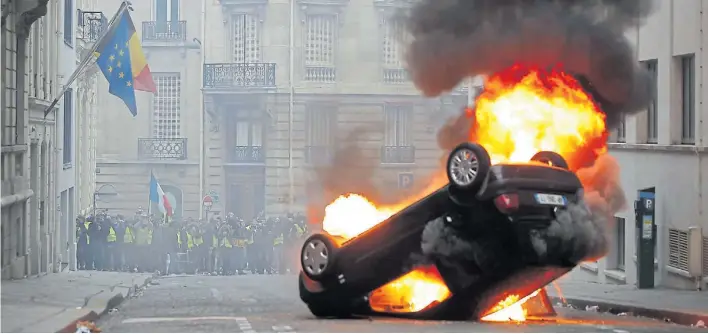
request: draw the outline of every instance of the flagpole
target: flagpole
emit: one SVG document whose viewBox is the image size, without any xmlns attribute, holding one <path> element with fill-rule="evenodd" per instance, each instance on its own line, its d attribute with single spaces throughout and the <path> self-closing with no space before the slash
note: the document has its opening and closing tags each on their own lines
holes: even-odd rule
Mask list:
<svg viewBox="0 0 708 334">
<path fill-rule="evenodd" d="M 103 31 L 90 50 L 69 78 L 67 83 L 63 85 L 62 89 L 49 106 L 44 110 L 44 117 L 45 119 L 60 100 L 79 75 L 82 74 L 94 57 L 94 53 L 97 51 L 98 47 L 116 22 L 117 18 L 127 10 L 131 9 L 132 4 L 128 0 L 121 2 L 121 5 L 116 13 L 109 22 L 107 28 Z"/>
<path fill-rule="evenodd" d="M 149 185 L 148 198 L 148 217 L 152 216 L 151 215 L 151 208 L 152 204 L 151 199 L 151 189 L 150 189 L 152 181 L 153 175 L 153 171 L 151 168 L 150 175 Z"/>
</svg>

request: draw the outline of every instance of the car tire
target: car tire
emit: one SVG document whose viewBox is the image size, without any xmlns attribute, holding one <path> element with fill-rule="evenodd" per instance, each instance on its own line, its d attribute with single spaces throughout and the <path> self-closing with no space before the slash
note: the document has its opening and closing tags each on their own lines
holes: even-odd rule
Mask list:
<svg viewBox="0 0 708 334">
<path fill-rule="evenodd" d="M 540 151 L 533 156 L 530 160 L 555 167 L 565 169 L 569 169 L 569 166 L 566 160 L 559 154 L 555 152 L 549 151 Z"/>
<path fill-rule="evenodd" d="M 480 144 L 466 142 L 459 145 L 452 150 L 448 158 L 446 168 L 447 175 L 451 186 L 458 190 L 466 191 L 477 191 L 484 182 L 491 167 L 491 160 L 487 151 Z"/>
<path fill-rule="evenodd" d="M 333 272 L 336 259 L 337 245 L 331 237 L 324 234 L 318 233 L 312 235 L 306 239 L 301 249 L 300 261 L 303 273 L 309 278 L 316 281 L 320 281 L 327 278 Z"/>
<path fill-rule="evenodd" d="M 335 298 L 336 296 L 331 295 L 317 282 L 308 278 L 302 271 L 299 276 L 299 291 L 301 300 L 305 303 L 312 314 L 319 318 L 347 318 L 352 316 L 352 308 L 346 307 L 347 303 L 339 298 Z"/>
</svg>

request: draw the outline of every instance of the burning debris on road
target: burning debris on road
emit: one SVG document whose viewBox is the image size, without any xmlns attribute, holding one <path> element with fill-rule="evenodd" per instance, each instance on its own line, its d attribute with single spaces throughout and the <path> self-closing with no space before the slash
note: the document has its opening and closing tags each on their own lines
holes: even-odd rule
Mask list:
<svg viewBox="0 0 708 334">
<path fill-rule="evenodd" d="M 420 230 L 419 249 L 413 250 L 417 255 L 409 259 L 407 274 L 385 281 L 368 295 L 368 306 L 373 312 L 394 313 L 421 313 L 440 304 L 466 305 L 460 299 L 474 300 L 476 316 L 489 321 L 526 319 L 522 304 L 541 292 L 541 288 L 583 261 L 598 259 L 606 254 L 611 217 L 626 204 L 619 180 L 619 166 L 607 152 L 608 128 L 616 126 L 623 115 L 645 109 L 652 95 L 650 76 L 636 64 L 630 44 L 622 34 L 627 27 L 640 24 L 654 9 L 654 2 L 647 0 L 562 1 L 484 0 L 425 0 L 417 3 L 405 17 L 411 37 L 407 58 L 414 84 L 427 96 L 436 96 L 455 87 L 467 76 L 486 75 L 485 85 L 474 106 L 449 121 L 438 132 L 438 143 L 449 165 L 430 176 L 427 183 L 412 196 L 395 198 L 375 187 L 373 168 L 368 166 L 350 140 L 346 149 L 338 152 L 331 170 L 339 172 L 340 178 L 331 178 L 326 169 L 320 172 L 328 203 L 320 220 L 323 230 L 335 238 L 338 247 L 367 249 L 362 238 L 389 242 L 395 235 L 380 237 L 372 234 L 394 233 L 395 227 L 376 228 L 393 221 L 431 215 Z M 527 167 L 542 152 L 555 152 L 582 186 L 582 195 L 555 207 L 547 226 L 524 229 L 521 237 L 499 235 L 515 233 L 478 226 L 474 238 L 462 232 L 455 220 L 486 219 L 474 216 L 482 211 L 476 203 L 454 215 L 437 197 L 451 183 L 450 164 L 462 142 L 478 143 L 485 150 L 486 158 L 467 145 L 476 162 L 483 177 L 505 178 L 509 172 L 503 167 L 482 172 L 481 164 Z M 501 195 L 493 202 L 515 224 L 522 225 L 504 206 L 519 205 L 523 195 Z M 535 255 L 521 261 L 509 246 L 510 242 L 527 244 Z M 520 278 L 529 262 L 541 267 L 551 264 L 557 269 L 537 270 L 527 279 Z M 371 275 L 340 274 L 335 281 L 342 285 L 353 276 L 375 281 Z M 327 280 L 323 274 L 309 283 L 326 291 Z M 390 259 L 372 262 L 380 272 L 392 263 Z M 353 164 L 358 170 L 352 178 L 341 178 L 341 171 L 352 169 Z M 315 314 L 312 292 L 305 298 L 301 289 L 301 294 Z M 489 187 L 487 179 L 474 190 L 482 194 Z M 324 255 L 334 257 L 335 249 L 325 248 Z M 364 291 L 361 284 L 346 283 Z M 364 260 L 348 256 L 353 263 Z M 455 197 L 452 184 L 448 191 Z M 327 261 L 321 271 L 329 269 Z"/>
</svg>

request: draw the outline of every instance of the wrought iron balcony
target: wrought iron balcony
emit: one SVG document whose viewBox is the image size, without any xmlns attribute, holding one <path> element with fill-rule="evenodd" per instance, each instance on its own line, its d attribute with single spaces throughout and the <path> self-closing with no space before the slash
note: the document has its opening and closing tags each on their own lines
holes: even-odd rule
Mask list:
<svg viewBox="0 0 708 334">
<path fill-rule="evenodd" d="M 408 72 L 404 69 L 399 69 L 387 68 L 383 70 L 383 82 L 389 84 L 398 84 L 410 82 Z"/>
<path fill-rule="evenodd" d="M 108 19 L 104 16 L 102 12 L 94 11 L 87 11 L 77 10 L 78 29 L 77 34 L 78 39 L 91 43 L 96 42 L 108 25 Z"/>
<path fill-rule="evenodd" d="M 333 153 L 333 149 L 329 146 L 322 145 L 320 146 L 305 146 L 305 157 L 306 163 L 313 165 L 321 165 L 328 164 L 331 160 Z"/>
<path fill-rule="evenodd" d="M 204 88 L 275 88 L 275 81 L 276 63 L 214 63 L 212 64 L 205 64 L 204 73 Z"/>
<path fill-rule="evenodd" d="M 381 163 L 387 164 L 406 163 L 415 163 L 415 146 L 383 146 L 381 152 Z"/>
<path fill-rule="evenodd" d="M 230 161 L 233 163 L 261 163 L 265 162 L 265 158 L 264 151 L 262 146 L 236 146 L 230 151 L 232 152 Z"/>
<path fill-rule="evenodd" d="M 159 42 L 182 42 L 186 40 L 186 21 L 146 21 L 142 23 L 142 41 Z"/>
<path fill-rule="evenodd" d="M 187 160 L 187 138 L 138 138 L 138 160 Z"/>
</svg>

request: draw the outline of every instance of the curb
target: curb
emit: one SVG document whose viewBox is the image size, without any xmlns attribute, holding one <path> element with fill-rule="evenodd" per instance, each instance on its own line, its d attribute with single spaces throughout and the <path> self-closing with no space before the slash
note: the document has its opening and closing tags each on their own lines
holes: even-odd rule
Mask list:
<svg viewBox="0 0 708 334">
<path fill-rule="evenodd" d="M 686 326 L 695 326 L 700 320 L 708 324 L 708 314 L 692 313 L 691 312 L 667 310 L 615 303 L 611 302 L 571 298 L 565 298 L 565 300 L 559 297 L 552 296 L 550 297 L 554 304 L 561 304 L 583 310 L 589 307 L 597 307 L 597 312 L 605 312 L 617 315 L 621 313 L 627 313 L 632 315 L 660 320 Z"/>
<path fill-rule="evenodd" d="M 89 306 L 91 299 L 96 297 L 105 292 L 114 294 L 107 299 L 105 307 L 98 307 L 100 313 L 93 310 L 88 311 L 86 314 L 74 320 L 56 332 L 57 333 L 75 333 L 77 324 L 79 322 L 86 321 L 90 321 L 94 322 L 114 308 L 121 304 L 124 300 L 133 296 L 141 289 L 147 286 L 158 276 L 155 274 L 146 278 L 142 284 L 135 284 L 129 288 L 125 294 L 122 292 L 114 292 L 118 286 L 111 287 L 109 291 L 105 291 L 86 298 L 84 305 L 84 307 Z"/>
</svg>

